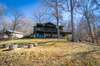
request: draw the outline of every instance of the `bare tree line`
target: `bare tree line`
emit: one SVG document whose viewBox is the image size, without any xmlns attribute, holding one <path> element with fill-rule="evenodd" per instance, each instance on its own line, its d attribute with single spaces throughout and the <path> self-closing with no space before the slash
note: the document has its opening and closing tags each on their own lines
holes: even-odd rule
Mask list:
<svg viewBox="0 0 100 66">
<path fill-rule="evenodd" d="M 0 25 L 1 29 L 0 27 L 0 33 L 3 33 L 7 31 L 7 30 L 11 30 L 13 32 L 17 30 L 20 31 L 24 31 L 22 32 L 30 30 L 30 31 L 28 32 L 32 33 L 32 29 L 31 31 L 30 28 L 31 27 L 32 28 L 33 27 L 32 24 L 31 20 L 27 20 L 22 13 L 15 9 L 11 9 L 11 16 L 8 18 L 6 14 L 7 7 L 6 9 L 5 6 L 6 5 L 0 5 Z M 28 28 L 23 30 L 23 27 L 26 28 Z M 30 33 L 25 32 L 28 34 Z M 10 20 L 9 21 L 9 19 L 10 19 Z M 26 21 L 25 22 L 25 20 L 26 20 Z"/>
<path fill-rule="evenodd" d="M 84 29 L 88 29 L 86 31 L 88 35 L 87 35 L 89 39 L 90 40 L 86 39 L 90 42 L 95 43 L 95 41 L 98 45 L 98 40 L 99 40 L 97 36 L 96 38 L 97 33 L 96 24 L 95 24 L 97 20 L 94 19 L 98 18 L 95 14 L 96 12 L 94 11 L 98 11 L 99 13 L 100 7 L 99 1 L 95 0 L 61 0 L 63 1 L 57 0 L 52 0 L 54 1 L 50 0 L 45 1 L 50 3 L 47 3 L 52 6 L 53 9 L 54 7 L 56 14 L 56 19 L 58 28 L 59 27 L 59 23 L 58 25 L 60 18 L 59 17 L 60 15 L 58 14 L 62 14 L 58 12 L 59 8 L 58 4 L 60 1 L 60 3 L 62 10 L 63 10 L 70 13 L 70 18 L 71 26 L 72 38 L 72 42 L 76 41 L 75 40 L 75 30 L 76 32 L 75 27 L 76 26 L 74 22 L 75 20 L 74 16 L 75 16 L 76 13 L 78 13 L 82 15 L 82 20 L 84 17 L 85 20 L 86 21 L 83 21 L 87 23 L 83 25 L 87 25 L 87 28 Z M 59 28 L 58 29 L 58 38 L 59 36 Z M 53 6 L 54 4 L 55 2 L 55 6 Z M 81 27 L 82 26 L 78 27 L 81 28 Z M 63 7 L 64 6 L 66 7 Z M 81 37 L 81 34 L 80 35 Z"/>
</svg>

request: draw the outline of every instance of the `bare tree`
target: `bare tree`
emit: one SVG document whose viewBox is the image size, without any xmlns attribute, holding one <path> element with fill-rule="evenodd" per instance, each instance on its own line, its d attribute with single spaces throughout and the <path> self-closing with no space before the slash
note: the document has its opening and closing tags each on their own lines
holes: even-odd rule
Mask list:
<svg viewBox="0 0 100 66">
<path fill-rule="evenodd" d="M 87 21 L 83 18 L 82 18 L 77 26 L 77 32 L 78 36 L 77 36 L 79 41 L 89 41 L 88 34 L 88 28 L 87 30 L 88 26 L 86 22 L 84 21 Z"/>
<path fill-rule="evenodd" d="M 46 19 L 47 12 L 47 8 L 43 6 L 41 6 L 37 7 L 36 9 L 34 9 L 33 13 L 33 17 L 34 21 L 40 23 L 45 21 Z"/>
<path fill-rule="evenodd" d="M 73 14 L 74 10 L 73 12 L 74 7 L 73 4 L 74 4 L 73 0 L 70 0 L 70 8 L 71 20 L 72 32 L 72 40 L 74 43 L 74 25 L 73 18 Z"/>
<path fill-rule="evenodd" d="M 6 32 L 9 28 L 9 20 L 8 22 L 6 17 L 2 17 L 1 22 L 1 27 L 2 33 Z"/>
<path fill-rule="evenodd" d="M 16 30 L 20 32 L 23 32 L 24 36 L 28 36 L 33 33 L 33 24 L 34 26 L 33 20 L 26 17 L 23 17 L 25 18 L 21 18 L 20 21 L 19 19 L 20 23 L 21 24 L 17 25 Z"/>
<path fill-rule="evenodd" d="M 5 16 L 6 8 L 5 6 L 0 4 L 0 24 L 2 32 L 3 33 L 7 30 L 8 24 Z"/>
<path fill-rule="evenodd" d="M 70 18 L 72 30 L 71 33 L 72 31 L 72 40 L 70 41 L 74 42 L 75 40 L 75 31 L 74 18 L 75 10 L 77 6 L 78 2 L 78 0 L 65 0 L 66 8 L 64 10 L 68 12 L 70 12 Z"/>
<path fill-rule="evenodd" d="M 22 18 L 22 14 L 17 11 L 18 10 L 13 10 L 12 12 L 12 16 L 13 18 L 11 27 L 12 33 L 13 34 L 16 30 L 17 27 L 20 23 L 20 19 Z M 14 38 L 12 35 L 11 39 L 13 40 Z"/>
<path fill-rule="evenodd" d="M 12 25 L 12 30 L 15 31 L 17 26 L 20 24 L 20 19 L 22 18 L 22 14 L 15 10 L 14 10 L 12 14 L 13 18 Z"/>
<path fill-rule="evenodd" d="M 61 4 L 62 0 L 46 0 L 47 5 L 51 8 L 52 14 L 51 18 L 52 16 L 55 17 L 57 23 L 56 28 L 57 26 L 57 32 L 58 40 L 60 38 L 60 34 L 59 27 L 60 19 L 62 18 L 61 14 L 61 10 L 62 6 L 61 8 L 62 4 L 62 2 Z"/>
<path fill-rule="evenodd" d="M 85 18 L 88 26 L 88 29 L 89 31 L 88 31 L 88 35 L 91 37 L 91 41 L 93 43 L 96 41 L 94 40 L 94 34 L 95 34 L 95 31 L 93 31 L 92 27 L 93 27 L 94 24 L 92 22 L 93 21 L 93 18 L 92 18 L 94 15 L 93 15 L 97 9 L 98 10 L 98 6 L 95 7 L 94 9 L 93 6 L 97 5 L 93 2 L 92 1 L 94 1 L 94 0 L 81 0 L 80 2 L 83 2 L 83 3 L 81 3 L 81 5 L 82 7 L 81 7 L 81 10 L 82 10 L 84 18 Z M 92 23 L 92 26 L 91 26 Z M 91 17 L 91 16 L 93 16 Z M 95 21 L 94 21 L 95 22 Z"/>
</svg>

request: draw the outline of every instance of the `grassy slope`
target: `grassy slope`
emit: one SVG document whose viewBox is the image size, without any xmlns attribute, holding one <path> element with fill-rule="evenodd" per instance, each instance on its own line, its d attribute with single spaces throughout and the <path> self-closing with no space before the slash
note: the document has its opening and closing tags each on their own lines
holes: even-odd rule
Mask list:
<svg viewBox="0 0 100 66">
<path fill-rule="evenodd" d="M 100 47 L 95 46 L 91 45 L 82 44 L 78 43 L 71 43 L 67 42 L 67 43 L 64 41 L 60 42 L 62 41 L 56 42 L 58 41 L 51 41 L 53 42 L 48 42 L 47 45 L 35 47 L 30 49 L 17 49 L 10 51 L 2 51 L 2 48 L 0 51 L 0 66 L 100 66 Z M 49 40 L 44 40 L 46 41 L 42 40 L 41 41 L 39 40 L 35 40 L 33 41 L 32 39 L 33 43 L 36 42 L 46 42 Z M 32 40 L 27 40 L 28 42 Z M 16 42 L 18 42 L 17 40 Z"/>
</svg>

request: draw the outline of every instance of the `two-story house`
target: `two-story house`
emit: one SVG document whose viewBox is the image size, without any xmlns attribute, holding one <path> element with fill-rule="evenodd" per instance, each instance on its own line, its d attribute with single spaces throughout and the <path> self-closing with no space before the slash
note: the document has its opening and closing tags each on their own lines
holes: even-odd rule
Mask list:
<svg viewBox="0 0 100 66">
<path fill-rule="evenodd" d="M 34 28 L 33 31 L 32 37 L 37 38 L 57 38 L 57 28 L 55 24 L 48 22 L 50 23 L 38 23 L 32 28 Z M 64 32 L 63 27 L 64 26 L 59 26 L 60 36 L 62 38 L 67 35 L 70 34 L 72 33 L 70 32 Z"/>
</svg>

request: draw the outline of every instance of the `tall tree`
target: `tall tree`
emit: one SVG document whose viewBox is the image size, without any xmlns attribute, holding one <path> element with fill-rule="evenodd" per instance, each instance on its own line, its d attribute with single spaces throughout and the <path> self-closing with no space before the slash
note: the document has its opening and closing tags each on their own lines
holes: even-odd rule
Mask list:
<svg viewBox="0 0 100 66">
<path fill-rule="evenodd" d="M 62 4 L 62 0 L 46 0 L 46 4 L 50 7 L 51 11 L 53 17 L 55 17 L 57 23 L 56 28 L 57 26 L 57 34 L 59 40 L 60 36 L 59 24 L 62 17 L 61 14 L 61 10 L 62 6 L 61 8 Z"/>
<path fill-rule="evenodd" d="M 78 2 L 78 0 L 65 0 L 66 8 L 65 6 L 65 11 L 70 13 L 70 18 L 72 30 L 71 29 L 72 35 L 72 40 L 70 41 L 74 42 L 75 40 L 75 31 L 74 18 L 75 10 L 77 6 Z"/>
<path fill-rule="evenodd" d="M 74 4 L 73 0 L 70 0 L 70 8 L 71 20 L 72 32 L 72 40 L 74 43 L 74 27 L 73 16 L 74 10 L 73 12 L 74 7 L 73 4 Z"/>
<path fill-rule="evenodd" d="M 93 18 L 92 18 L 93 16 L 97 16 L 95 15 L 95 11 L 98 11 L 99 10 L 99 7 L 97 6 L 97 4 L 95 4 L 94 0 L 80 0 L 81 10 L 82 11 L 83 15 L 86 20 L 86 22 L 88 26 L 88 29 L 89 31 L 88 31 L 88 35 L 91 37 L 91 41 L 93 44 L 95 41 L 94 39 L 95 37 L 94 37 L 94 33 L 95 31 L 94 32 L 92 28 L 94 24 L 92 22 L 95 22 L 95 21 L 93 21 Z M 94 14 L 94 15 L 93 15 Z M 92 16 L 92 17 L 91 17 Z"/>
</svg>

